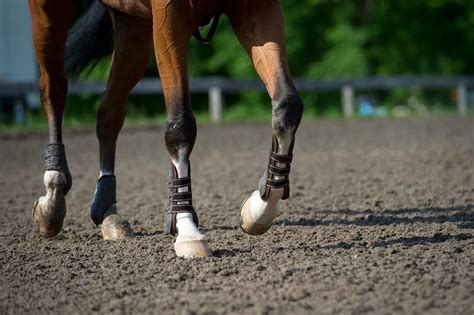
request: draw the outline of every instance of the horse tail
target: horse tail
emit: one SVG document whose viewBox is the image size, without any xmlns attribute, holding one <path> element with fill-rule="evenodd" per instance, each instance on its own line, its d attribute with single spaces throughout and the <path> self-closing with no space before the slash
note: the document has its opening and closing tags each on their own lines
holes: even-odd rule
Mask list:
<svg viewBox="0 0 474 315">
<path fill-rule="evenodd" d="M 114 40 L 113 36 L 114 34 L 112 20 L 105 6 L 101 4 L 99 0 L 88 0 L 86 4 L 85 12 L 78 18 L 69 31 L 66 44 L 65 65 L 65 71 L 68 78 L 76 78 L 80 75 L 82 71 L 88 67 L 89 72 L 96 66 L 100 59 L 110 54 L 113 49 Z"/>
</svg>

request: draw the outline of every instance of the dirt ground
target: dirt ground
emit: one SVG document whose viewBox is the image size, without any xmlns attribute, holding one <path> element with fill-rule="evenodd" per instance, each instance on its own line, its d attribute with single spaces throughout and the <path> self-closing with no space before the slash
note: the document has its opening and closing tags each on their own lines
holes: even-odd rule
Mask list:
<svg viewBox="0 0 474 315">
<path fill-rule="evenodd" d="M 47 140 L 46 132 L 0 136 L 0 314 L 37 313 L 130 313 L 215 314 L 220 313 L 253 314 L 375 313 L 380 314 L 474 314 L 474 119 L 470 117 L 390 120 L 344 121 L 305 121 L 298 132 L 291 181 L 293 195 L 269 232 L 259 237 L 245 235 L 238 227 L 239 208 L 243 200 L 255 189 L 266 162 L 271 139 L 269 123 L 231 123 L 218 126 L 199 126 L 197 142 L 192 156 L 194 197 L 203 230 L 207 232 L 214 258 L 187 260 L 174 257 L 173 238 L 164 234 L 168 163 L 162 128 L 130 128 L 123 131 L 119 140 L 117 159 L 118 201 L 121 213 L 129 219 L 138 236 L 131 241 L 103 242 L 88 213 L 98 173 L 98 147 L 93 129 L 65 131 L 65 139 L 70 167 L 74 178 L 73 187 L 67 198 L 68 209 L 63 232 L 53 240 L 41 239 L 32 232 L 31 212 L 33 201 L 43 193 L 42 177 L 43 167 L 42 152 Z"/>
</svg>

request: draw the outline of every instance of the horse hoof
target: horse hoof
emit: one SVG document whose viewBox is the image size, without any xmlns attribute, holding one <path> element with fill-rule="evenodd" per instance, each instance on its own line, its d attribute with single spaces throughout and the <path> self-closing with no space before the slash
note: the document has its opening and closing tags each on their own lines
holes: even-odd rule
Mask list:
<svg viewBox="0 0 474 315">
<path fill-rule="evenodd" d="M 244 201 L 241 208 L 240 225 L 243 232 L 252 235 L 261 235 L 268 231 L 272 225 L 273 221 L 268 224 L 263 224 L 255 222 L 251 215 L 250 210 L 250 202 L 251 196 Z"/>
<path fill-rule="evenodd" d="M 206 240 L 192 240 L 194 241 L 189 241 L 175 242 L 174 246 L 175 252 L 178 257 L 188 258 L 207 257 L 211 257 L 212 255 Z"/>
<path fill-rule="evenodd" d="M 54 199 L 43 196 L 38 199 L 35 203 L 33 210 L 33 218 L 35 223 L 36 229 L 40 236 L 47 238 L 52 238 L 58 235 L 62 228 L 63 222 L 65 216 L 66 210 L 66 203 L 64 198 L 56 198 Z"/>
<path fill-rule="evenodd" d="M 101 225 L 101 233 L 104 240 L 120 240 L 130 238 L 134 236 L 132 229 L 128 221 L 124 219 L 119 215 L 115 213 L 105 217 Z"/>
</svg>

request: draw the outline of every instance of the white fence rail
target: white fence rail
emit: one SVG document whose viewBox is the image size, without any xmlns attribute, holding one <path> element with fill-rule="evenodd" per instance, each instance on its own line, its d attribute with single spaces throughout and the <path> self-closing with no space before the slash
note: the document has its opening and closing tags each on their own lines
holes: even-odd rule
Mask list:
<svg viewBox="0 0 474 315">
<path fill-rule="evenodd" d="M 388 90 L 399 87 L 417 87 L 425 89 L 451 89 L 456 90 L 457 107 L 459 115 L 465 115 L 467 111 L 467 89 L 474 86 L 474 76 L 389 76 L 385 77 L 372 77 L 352 79 L 317 80 L 298 77 L 295 81 L 295 85 L 300 92 L 341 91 L 341 105 L 345 116 L 350 117 L 354 116 L 355 90 Z M 190 80 L 190 89 L 192 93 L 208 93 L 210 114 L 212 122 L 221 122 L 224 104 L 223 94 L 247 91 L 265 91 L 265 87 L 261 81 L 256 79 L 231 79 L 223 77 L 203 77 Z M 37 83 L 9 83 L 0 81 L 0 97 L 21 98 L 28 94 L 37 92 Z M 69 87 L 69 94 L 100 94 L 105 90 L 106 82 L 72 82 Z M 142 79 L 133 90 L 131 94 L 154 94 L 163 92 L 159 79 Z"/>
</svg>

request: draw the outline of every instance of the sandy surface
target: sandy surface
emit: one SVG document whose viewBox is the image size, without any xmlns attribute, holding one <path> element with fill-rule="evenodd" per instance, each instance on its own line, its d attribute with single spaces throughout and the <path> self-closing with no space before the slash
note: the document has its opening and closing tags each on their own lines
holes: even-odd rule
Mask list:
<svg viewBox="0 0 474 315">
<path fill-rule="evenodd" d="M 375 313 L 474 314 L 474 119 L 470 117 L 414 120 L 331 121 L 305 121 L 299 130 L 291 179 L 292 193 L 284 211 L 269 232 L 259 237 L 245 236 L 237 226 L 240 204 L 255 188 L 265 165 L 270 144 L 270 129 L 268 123 L 241 123 L 199 127 L 198 139 L 192 156 L 194 200 L 204 230 L 208 233 L 214 257 L 208 259 L 186 260 L 174 257 L 172 238 L 164 234 L 168 162 L 161 128 L 126 129 L 121 133 L 117 159 L 118 200 L 121 213 L 128 217 L 137 234 L 134 240 L 113 243 L 102 241 L 88 214 L 98 172 L 98 151 L 94 130 L 66 131 L 65 138 L 69 162 L 74 179 L 73 188 L 67 197 L 68 209 L 63 232 L 54 240 L 41 239 L 32 232 L 31 209 L 34 200 L 42 194 L 43 149 L 47 138 L 43 132 L 14 136 L 0 135 L 0 313 L 171 313 L 178 314 L 207 313 L 263 314 L 272 313 Z"/>
</svg>

